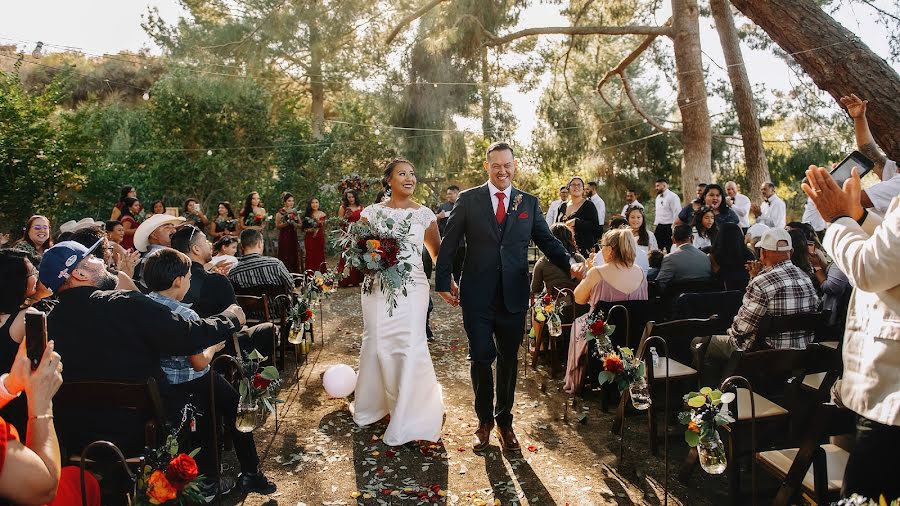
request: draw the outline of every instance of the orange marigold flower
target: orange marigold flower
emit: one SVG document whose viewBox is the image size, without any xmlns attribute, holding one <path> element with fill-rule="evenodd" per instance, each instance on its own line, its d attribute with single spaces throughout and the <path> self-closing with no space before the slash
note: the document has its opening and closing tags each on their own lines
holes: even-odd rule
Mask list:
<svg viewBox="0 0 900 506">
<path fill-rule="evenodd" d="M 367 247 L 371 250 L 375 250 L 379 249 L 381 245 L 380 241 L 375 239 L 372 239 L 367 241 Z"/>
<path fill-rule="evenodd" d="M 612 354 L 607 356 L 604 360 L 603 365 L 604 370 L 616 374 L 621 374 L 624 370 L 624 365 L 620 357 L 614 354 Z"/>
<path fill-rule="evenodd" d="M 692 420 L 691 420 L 688 425 L 687 430 L 699 433 L 700 429 L 697 423 Z"/>
<path fill-rule="evenodd" d="M 168 501 L 173 500 L 177 497 L 177 492 L 174 486 L 167 480 L 165 473 L 161 470 L 157 470 L 153 472 L 148 480 L 147 496 L 152 504 L 162 504 Z"/>
</svg>

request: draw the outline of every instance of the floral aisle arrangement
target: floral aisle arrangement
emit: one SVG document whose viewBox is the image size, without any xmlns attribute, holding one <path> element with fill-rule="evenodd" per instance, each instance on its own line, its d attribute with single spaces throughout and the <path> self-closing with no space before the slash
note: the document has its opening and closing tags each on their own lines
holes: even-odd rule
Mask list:
<svg viewBox="0 0 900 506">
<path fill-rule="evenodd" d="M 364 293 L 371 294 L 376 279 L 387 300 L 389 317 L 393 315 L 393 309 L 397 307 L 398 294 L 407 295 L 407 284 L 411 281 L 412 265 L 408 260 L 415 254 L 420 254 L 419 248 L 410 239 L 412 212 L 399 222 L 388 215 L 381 210 L 377 210 L 371 221 L 362 220 L 351 224 L 346 230 L 340 231 L 340 237 L 337 242 L 343 252 L 346 264 L 361 271 L 365 277 L 362 285 Z"/>
<path fill-rule="evenodd" d="M 269 358 L 262 355 L 255 349 L 240 361 L 244 377 L 239 382 L 239 398 L 236 428 L 242 432 L 251 432 L 261 424 L 267 411 L 274 414 L 276 404 L 285 402 L 277 398 L 277 391 L 280 384 L 280 374 L 274 366 L 261 367 L 261 364 Z"/>
<path fill-rule="evenodd" d="M 203 502 L 200 488 L 204 481 L 204 476 L 200 475 L 194 458 L 200 449 L 196 449 L 189 454 L 179 453 L 178 439 L 176 435 L 169 435 L 164 446 L 147 452 L 145 465 L 137 477 L 135 498 L 132 504 L 138 506 L 168 504 L 177 505 L 199 504 Z"/>
<path fill-rule="evenodd" d="M 894 499 L 889 502 L 883 495 L 879 497 L 878 501 L 861 496 L 857 494 L 853 494 L 848 498 L 842 499 L 836 503 L 836 506 L 900 506 L 900 499 Z"/>
<path fill-rule="evenodd" d="M 341 274 L 335 269 L 322 272 L 318 271 L 309 274 L 305 284 L 305 292 L 301 295 L 310 303 L 317 301 L 322 297 L 329 297 L 334 291 L 341 278 Z"/>
<path fill-rule="evenodd" d="M 561 335 L 562 331 L 562 327 L 561 318 L 562 310 L 566 305 L 565 299 L 561 298 L 559 294 L 555 297 L 543 291 L 536 301 L 533 307 L 533 313 L 535 321 L 540 322 L 546 322 L 549 335 L 555 337 Z M 529 336 L 535 339 L 533 327 L 530 332 Z"/>
<path fill-rule="evenodd" d="M 617 351 L 611 348 L 601 350 L 602 371 L 599 373 L 598 384 L 615 383 L 620 393 L 628 388 L 633 406 L 640 411 L 650 408 L 651 400 L 645 374 L 645 362 L 636 357 L 631 348 L 619 347 Z"/>
<path fill-rule="evenodd" d="M 305 354 L 309 353 L 309 342 L 306 337 L 306 332 L 311 329 L 314 314 L 309 299 L 303 297 L 299 297 L 296 303 L 289 309 L 288 316 L 291 326 L 288 337 L 288 342 L 295 345 L 299 345 L 300 349 L 300 353 Z"/>
<path fill-rule="evenodd" d="M 684 401 L 690 409 L 682 412 L 678 416 L 679 422 L 687 426 L 685 433 L 685 440 L 689 446 L 698 448 L 701 466 L 708 474 L 721 474 L 727 467 L 727 463 L 724 446 L 719 436 L 717 428 L 735 421 L 728 409 L 728 404 L 735 400 L 735 394 L 730 392 L 723 392 L 707 387 L 702 387 L 699 392 L 690 392 L 684 396 Z"/>
<path fill-rule="evenodd" d="M 611 342 L 610 337 L 616 329 L 615 325 L 608 324 L 605 318 L 605 314 L 600 310 L 596 310 L 588 314 L 582 327 L 581 335 L 581 339 L 586 339 L 590 342 L 595 340 L 601 349 L 611 348 Z"/>
</svg>

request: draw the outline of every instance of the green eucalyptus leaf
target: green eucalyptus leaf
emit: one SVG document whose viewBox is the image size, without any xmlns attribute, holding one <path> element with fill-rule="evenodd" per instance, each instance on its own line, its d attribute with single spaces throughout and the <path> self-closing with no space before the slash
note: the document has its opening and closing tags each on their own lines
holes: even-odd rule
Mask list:
<svg viewBox="0 0 900 506">
<path fill-rule="evenodd" d="M 687 444 L 691 447 L 696 447 L 699 443 L 700 435 L 696 432 L 690 430 L 686 430 L 684 437 Z"/>
<path fill-rule="evenodd" d="M 706 397 L 702 395 L 698 395 L 688 400 L 688 404 L 690 407 L 697 408 L 701 407 L 706 404 Z"/>
<path fill-rule="evenodd" d="M 277 380 L 281 377 L 278 371 L 274 366 L 265 366 L 260 373 L 261 377 L 268 380 L 273 381 Z"/>
</svg>

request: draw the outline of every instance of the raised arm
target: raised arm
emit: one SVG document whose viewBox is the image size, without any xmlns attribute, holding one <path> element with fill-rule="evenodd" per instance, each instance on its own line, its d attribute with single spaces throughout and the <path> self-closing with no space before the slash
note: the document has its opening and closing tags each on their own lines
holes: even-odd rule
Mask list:
<svg viewBox="0 0 900 506">
<path fill-rule="evenodd" d="M 875 163 L 873 169 L 879 178 L 883 178 L 883 171 L 887 160 L 884 154 L 881 153 L 877 146 L 866 119 L 867 100 L 862 100 L 854 94 L 840 98 L 840 102 L 847 110 L 849 115 L 853 119 L 857 149 L 863 154 Z"/>
</svg>

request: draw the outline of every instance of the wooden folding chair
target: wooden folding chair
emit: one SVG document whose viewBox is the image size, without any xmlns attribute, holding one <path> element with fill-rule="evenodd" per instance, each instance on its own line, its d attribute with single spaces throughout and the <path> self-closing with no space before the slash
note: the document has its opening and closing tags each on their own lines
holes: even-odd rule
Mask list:
<svg viewBox="0 0 900 506">
<path fill-rule="evenodd" d="M 268 322 L 272 323 L 278 326 L 272 317 L 268 298 L 264 295 L 256 295 L 236 294 L 236 303 L 244 310 L 246 317 L 246 325 L 250 327 Z M 273 364 L 275 364 L 280 336 L 276 335 L 273 341 L 271 350 L 267 350 L 266 353 L 271 352 L 271 359 Z M 241 349 L 237 349 L 234 353 L 241 353 Z M 279 365 L 283 368 L 283 364 Z"/>
</svg>

